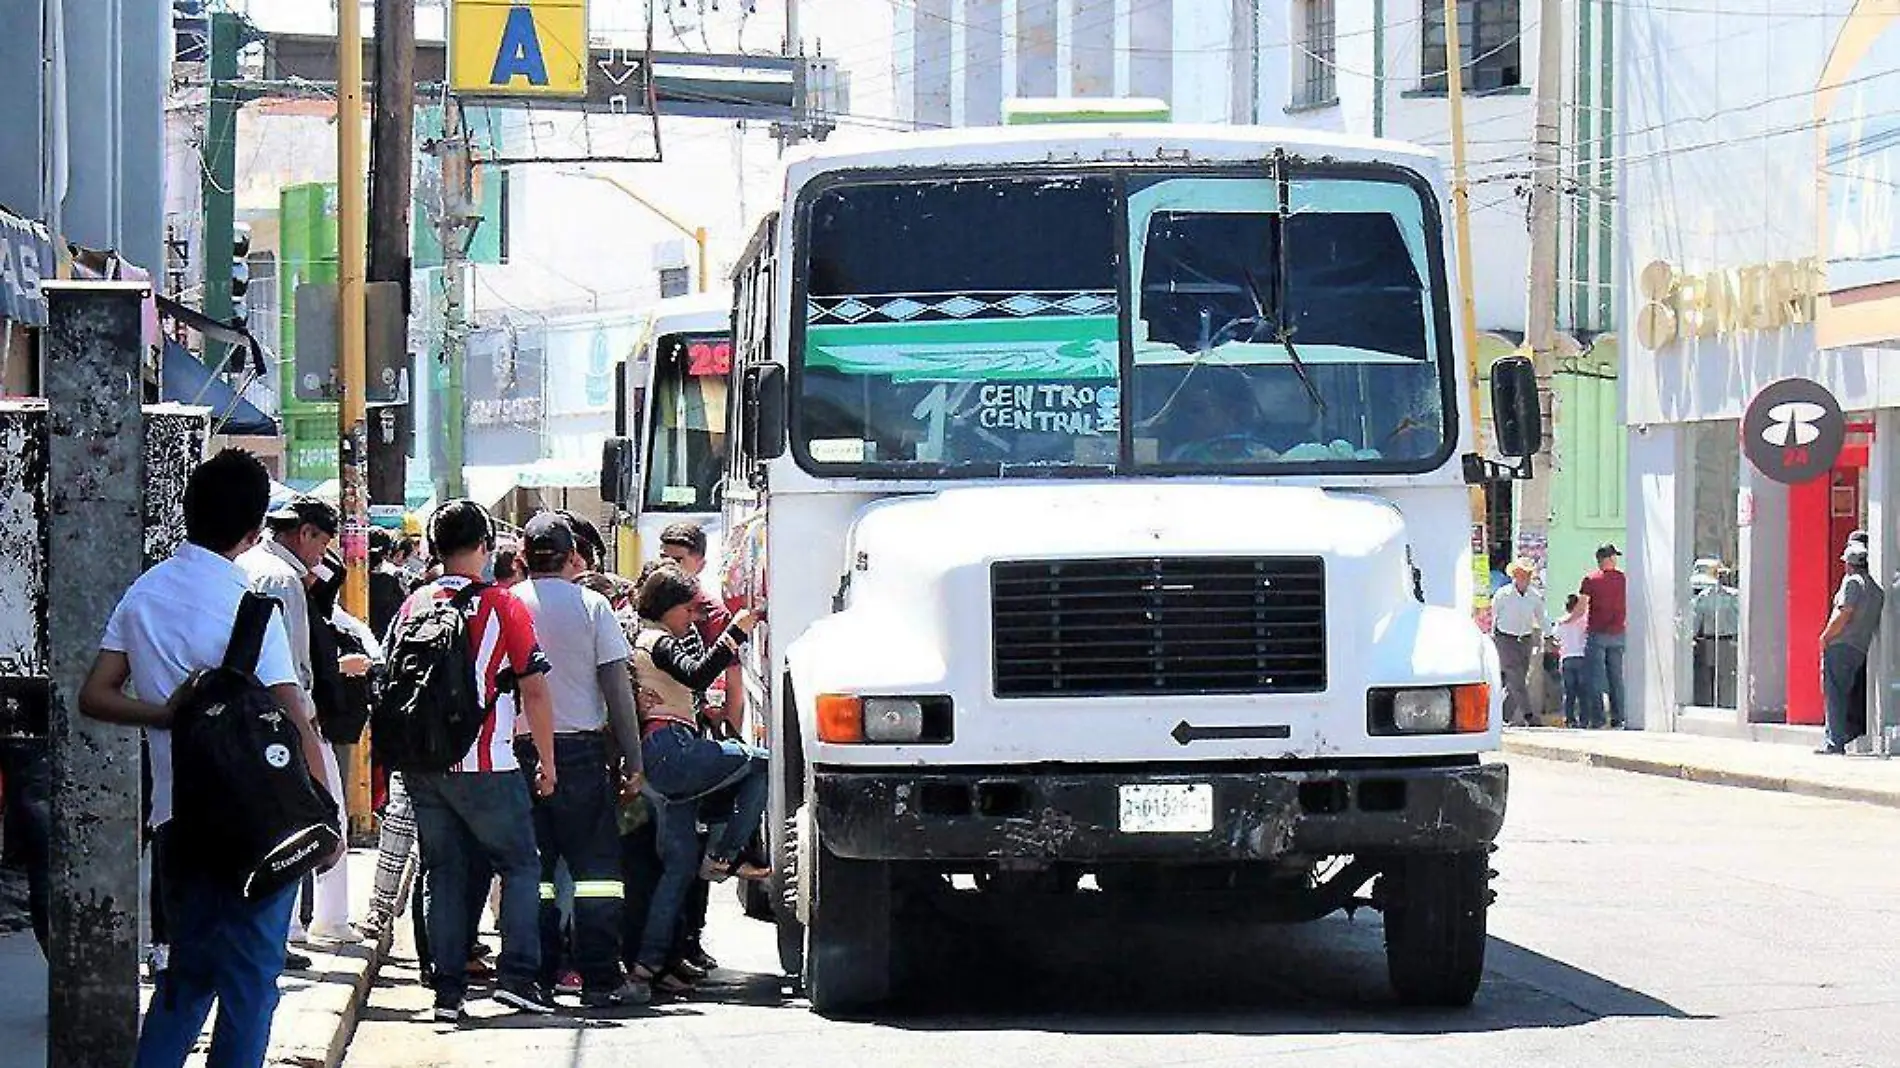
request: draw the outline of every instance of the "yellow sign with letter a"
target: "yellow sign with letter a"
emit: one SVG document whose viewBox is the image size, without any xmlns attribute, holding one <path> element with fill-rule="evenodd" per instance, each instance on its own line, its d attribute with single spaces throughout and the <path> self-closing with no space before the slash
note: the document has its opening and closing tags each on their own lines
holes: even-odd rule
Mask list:
<svg viewBox="0 0 1900 1068">
<path fill-rule="evenodd" d="M 577 97 L 586 96 L 589 41 L 585 0 L 453 0 L 449 25 L 450 87 L 456 93 L 522 96 Z"/>
</svg>

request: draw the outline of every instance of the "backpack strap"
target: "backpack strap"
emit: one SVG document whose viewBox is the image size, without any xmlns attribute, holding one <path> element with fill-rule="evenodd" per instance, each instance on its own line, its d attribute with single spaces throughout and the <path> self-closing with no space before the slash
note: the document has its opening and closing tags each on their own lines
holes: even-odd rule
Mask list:
<svg viewBox="0 0 1900 1068">
<path fill-rule="evenodd" d="M 493 584 L 477 581 L 472 581 L 453 594 L 449 600 L 453 606 L 462 611 L 467 611 L 487 589 L 491 588 Z"/>
<path fill-rule="evenodd" d="M 281 606 L 277 599 L 254 592 L 246 592 L 238 609 L 222 666 L 247 676 L 254 675 L 271 615 Z"/>
</svg>

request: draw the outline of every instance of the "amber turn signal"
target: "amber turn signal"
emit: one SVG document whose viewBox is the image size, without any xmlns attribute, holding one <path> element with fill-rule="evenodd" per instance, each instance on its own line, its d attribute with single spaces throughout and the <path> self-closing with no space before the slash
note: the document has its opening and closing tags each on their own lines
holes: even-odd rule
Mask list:
<svg viewBox="0 0 1900 1068">
<path fill-rule="evenodd" d="M 835 694 L 821 694 L 817 700 L 817 731 L 820 742 L 839 744 L 854 744 L 864 742 L 863 701 L 855 695 Z"/>
<path fill-rule="evenodd" d="M 1453 687 L 1454 711 L 1454 731 L 1458 733 L 1482 733 L 1488 730 L 1490 723 L 1489 685 L 1480 683 Z"/>
</svg>

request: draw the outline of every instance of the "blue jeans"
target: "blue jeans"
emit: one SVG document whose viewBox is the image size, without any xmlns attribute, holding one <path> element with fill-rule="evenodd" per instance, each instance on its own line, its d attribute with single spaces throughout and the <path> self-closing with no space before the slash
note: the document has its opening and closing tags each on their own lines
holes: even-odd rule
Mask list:
<svg viewBox="0 0 1900 1068">
<path fill-rule="evenodd" d="M 536 847 L 528 788 L 518 771 L 475 773 L 409 773 L 405 779 L 414 804 L 427 898 L 426 916 L 433 967 L 433 984 L 438 1005 L 458 1005 L 466 993 L 468 948 L 474 943 L 478 901 L 469 882 L 472 859 L 483 860 L 502 880 L 500 928 L 503 942 L 497 970 L 503 982 L 534 983 L 539 971 L 541 952 L 538 924 L 540 861 Z"/>
<path fill-rule="evenodd" d="M 1583 712 L 1587 687 L 1587 662 L 1584 656 L 1564 658 L 1561 663 L 1563 698 L 1562 705 L 1566 726 L 1577 727 L 1583 725 Z"/>
<path fill-rule="evenodd" d="M 1604 697 L 1608 698 L 1610 727 L 1621 729 L 1626 725 L 1625 694 L 1623 667 L 1626 640 L 1625 635 L 1589 633 L 1586 639 L 1586 659 L 1588 667 L 1588 686 L 1586 691 L 1584 714 L 1588 725 L 1602 725 Z"/>
<path fill-rule="evenodd" d="M 639 964 L 655 971 L 665 966 L 677 941 L 680 912 L 698 872 L 698 812 L 700 799 L 724 791 L 732 791 L 731 814 L 724 827 L 713 834 L 707 855 L 723 860 L 735 859 L 745 848 L 762 820 L 769 793 L 769 757 L 766 751 L 734 741 L 715 741 L 700 737 L 684 727 L 668 727 L 648 736 L 642 747 L 652 812 L 657 824 L 657 842 L 663 871 L 652 896 L 638 958 Z"/>
<path fill-rule="evenodd" d="M 51 818 L 51 776 L 48 744 L 42 739 L 17 739 L 0 741 L 0 778 L 4 778 L 4 839 L 19 849 L 27 871 L 29 912 L 34 933 L 44 954 L 48 944 Z"/>
<path fill-rule="evenodd" d="M 274 1011 L 279 997 L 277 982 L 283 968 L 291 913 L 298 891 L 294 884 L 261 902 L 248 902 L 234 886 L 190 870 L 170 859 L 160 830 L 155 863 L 163 869 L 162 888 L 169 923 L 170 955 L 168 967 L 159 975 L 139 1039 L 136 1068 L 182 1068 L 202 1030 L 215 998 L 217 1017 L 206 1068 L 258 1068 L 265 1062 Z"/>
<path fill-rule="evenodd" d="M 1822 677 L 1825 708 L 1825 733 L 1828 744 L 1837 748 L 1843 747 L 1866 734 L 1867 708 L 1864 681 L 1867 664 L 1867 653 L 1847 643 L 1838 641 L 1825 646 L 1822 658 Z"/>
</svg>

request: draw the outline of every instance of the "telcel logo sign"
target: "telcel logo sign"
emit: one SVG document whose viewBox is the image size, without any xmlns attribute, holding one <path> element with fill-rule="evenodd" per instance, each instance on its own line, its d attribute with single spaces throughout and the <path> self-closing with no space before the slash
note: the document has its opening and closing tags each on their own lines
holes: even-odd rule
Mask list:
<svg viewBox="0 0 1900 1068">
<path fill-rule="evenodd" d="M 1805 258 L 1691 274 L 1661 260 L 1646 265 L 1638 281 L 1643 303 L 1636 322 L 1639 339 L 1648 349 L 1658 350 L 1685 338 L 1707 338 L 1814 323 L 1816 298 L 1823 284 L 1823 271 L 1819 259 Z"/>
</svg>

